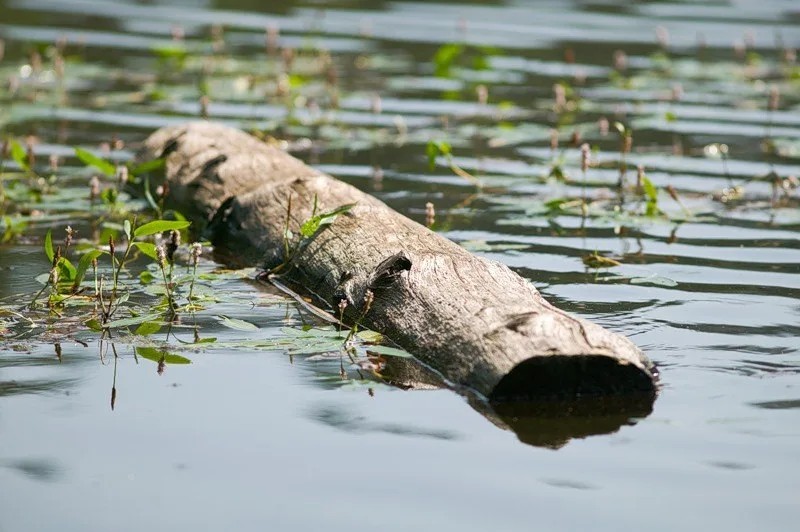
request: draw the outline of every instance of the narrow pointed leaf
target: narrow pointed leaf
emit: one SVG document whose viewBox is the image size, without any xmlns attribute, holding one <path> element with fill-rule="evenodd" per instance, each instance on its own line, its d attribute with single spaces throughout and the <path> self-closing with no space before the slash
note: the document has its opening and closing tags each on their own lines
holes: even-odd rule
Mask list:
<svg viewBox="0 0 800 532">
<path fill-rule="evenodd" d="M 166 231 L 183 229 L 189 226 L 191 222 L 187 221 L 178 221 L 156 220 L 145 224 L 135 229 L 133 234 L 135 238 L 152 235 L 157 233 L 161 233 Z"/>
<path fill-rule="evenodd" d="M 112 163 L 95 155 L 88 151 L 80 148 L 75 148 L 76 157 L 88 166 L 94 167 L 109 177 L 113 177 L 116 173 L 116 166 Z"/>
<path fill-rule="evenodd" d="M 48 230 L 48 231 L 45 237 L 44 244 L 44 250 L 47 257 L 51 265 L 54 258 L 54 251 L 52 241 L 52 230 Z"/>
<path fill-rule="evenodd" d="M 156 246 L 152 243 L 148 242 L 138 242 L 138 241 L 131 244 L 136 247 L 143 253 L 147 256 L 154 260 L 157 260 Z"/>
<path fill-rule="evenodd" d="M 76 287 L 81 283 L 87 271 L 93 260 L 101 256 L 104 252 L 96 249 L 88 252 L 81 256 L 76 271 L 73 281 L 73 286 Z"/>
</svg>

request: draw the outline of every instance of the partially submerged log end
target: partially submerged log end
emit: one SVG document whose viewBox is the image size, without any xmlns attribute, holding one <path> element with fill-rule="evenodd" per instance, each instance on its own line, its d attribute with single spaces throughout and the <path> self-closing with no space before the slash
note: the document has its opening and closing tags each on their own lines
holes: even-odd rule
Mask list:
<svg viewBox="0 0 800 532">
<path fill-rule="evenodd" d="M 280 274 L 337 316 L 339 302 L 346 300 L 345 321 L 361 323 L 386 335 L 444 378 L 454 388 L 467 388 L 492 401 L 512 401 L 537 397 L 599 395 L 656 391 L 657 373 L 648 358 L 629 339 L 551 306 L 532 285 L 504 265 L 471 254 L 459 246 L 387 207 L 379 200 L 310 167 L 295 158 L 240 131 L 214 123 L 196 122 L 159 130 L 147 139 L 139 158 L 145 160 L 164 156 L 170 203 L 205 228 L 213 244 L 233 264 L 275 268 L 290 261 Z M 304 221 L 311 217 L 315 202 L 319 212 L 328 212 L 347 204 L 357 205 L 285 256 L 285 224 L 297 236 Z M 367 290 L 375 295 L 369 310 L 365 308 Z"/>
</svg>

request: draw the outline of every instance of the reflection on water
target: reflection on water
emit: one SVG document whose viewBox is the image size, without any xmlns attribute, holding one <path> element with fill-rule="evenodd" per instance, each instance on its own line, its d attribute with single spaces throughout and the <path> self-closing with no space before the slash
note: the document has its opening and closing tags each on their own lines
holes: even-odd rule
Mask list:
<svg viewBox="0 0 800 532">
<path fill-rule="evenodd" d="M 32 459 L 4 460 L 0 459 L 0 467 L 6 467 L 21 473 L 34 480 L 41 481 L 53 481 L 58 480 L 62 473 L 61 469 L 55 462 L 45 459 Z"/>
<path fill-rule="evenodd" d="M 309 416 L 316 421 L 337 429 L 354 433 L 381 432 L 394 435 L 428 438 L 443 440 L 456 440 L 460 438 L 458 434 L 453 432 L 408 425 L 402 425 L 390 423 L 379 423 L 371 422 L 368 418 L 349 413 L 343 408 L 325 404 L 310 412 Z"/>
<path fill-rule="evenodd" d="M 73 145 L 92 149 L 115 138 L 126 145 L 107 157 L 125 161 L 153 128 L 198 117 L 207 93 L 206 112 L 216 120 L 286 138 L 292 151 L 424 223 L 427 201 L 436 204 L 435 230 L 486 257 L 504 262 L 537 285 L 550 302 L 632 337 L 662 369 L 661 396 L 495 406 L 448 391 L 438 377 L 415 364 L 389 363 L 381 380 L 332 354 L 289 355 L 276 338 L 309 320 L 292 305 L 239 280 L 221 280 L 213 290 L 238 296 L 197 317 L 200 328 L 220 346 L 176 351 L 191 365 L 148 359 L 123 342 L 100 360 L 96 338 L 78 333 L 66 317 L 32 329 L 16 316 L 0 314 L 0 486 L 0 530 L 262 529 L 265 522 L 281 530 L 359 529 L 530 530 L 532 514 L 542 529 L 674 529 L 787 530 L 796 522 L 796 452 L 798 444 L 798 324 L 800 317 L 800 203 L 791 178 L 800 175 L 796 7 L 790 0 L 765 3 L 607 2 L 254 2 L 243 0 L 172 2 L 0 0 L 0 137 L 31 138 L 41 169 L 55 156 L 61 196 L 43 195 L 0 215 L 0 231 L 24 225 L 22 237 L 0 245 L 0 298 L 39 291 L 35 276 L 48 270 L 39 245 L 46 230 L 72 223 L 82 237 L 91 235 L 86 188 L 90 173 L 72 158 Z M 441 161 L 430 171 L 424 149 L 429 140 L 448 141 L 457 165 L 479 176 L 486 186 L 479 193 Z M 616 120 L 633 129 L 633 149 L 626 159 L 629 194 L 618 197 L 620 146 Z M 450 65 L 451 77 L 436 76 L 433 58 L 443 43 L 473 44 Z M 636 193 L 638 164 L 658 191 L 659 217 L 641 217 L 647 200 Z M 585 266 L 581 258 L 596 251 L 623 264 L 599 272 Z M 258 324 L 252 332 L 224 329 L 214 316 L 222 314 Z M 568 203 L 587 194 L 596 209 L 585 218 Z M 183 65 L 167 52 L 180 34 L 189 53 Z M 292 75 L 282 80 L 281 47 L 294 49 Z M 591 167 L 582 175 L 580 151 L 574 140 L 592 144 Z M 55 42 L 65 43 L 63 79 L 56 76 Z"/>
<path fill-rule="evenodd" d="M 559 449 L 575 438 L 585 438 L 590 436 L 615 433 L 625 426 L 631 426 L 651 414 L 655 398 L 654 394 L 641 394 L 606 397 L 579 398 L 574 400 L 519 403 L 502 403 L 491 406 L 499 426 L 504 425 L 514 432 L 521 442 L 531 445 Z"/>
<path fill-rule="evenodd" d="M 27 380 L 22 382 L 13 380 L 5 381 L 0 381 L 0 396 L 7 396 L 25 394 L 31 394 L 61 392 L 67 391 L 80 381 L 78 379 L 60 379 L 56 380 Z"/>
</svg>

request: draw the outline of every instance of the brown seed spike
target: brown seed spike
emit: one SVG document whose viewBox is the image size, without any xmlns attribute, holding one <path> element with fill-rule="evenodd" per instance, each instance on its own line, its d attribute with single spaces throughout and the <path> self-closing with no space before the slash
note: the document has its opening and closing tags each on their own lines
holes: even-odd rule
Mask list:
<svg viewBox="0 0 800 532">
<path fill-rule="evenodd" d="M 426 202 L 426 226 L 430 228 L 434 224 L 435 220 L 435 208 L 433 202 Z"/>
<path fill-rule="evenodd" d="M 581 169 L 584 173 L 587 171 L 590 164 L 590 147 L 588 143 L 581 144 Z"/>
</svg>

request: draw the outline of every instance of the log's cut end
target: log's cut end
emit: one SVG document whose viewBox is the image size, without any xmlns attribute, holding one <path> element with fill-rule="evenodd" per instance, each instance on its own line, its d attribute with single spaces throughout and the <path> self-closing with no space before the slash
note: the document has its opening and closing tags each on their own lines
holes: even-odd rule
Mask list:
<svg viewBox="0 0 800 532">
<path fill-rule="evenodd" d="M 625 360 L 602 355 L 552 355 L 543 357 L 532 357 L 519 363 L 499 381 L 490 394 L 489 399 L 494 402 L 522 401 L 554 397 L 578 397 L 620 394 L 656 393 L 657 374 L 654 368 L 643 367 Z"/>
</svg>

